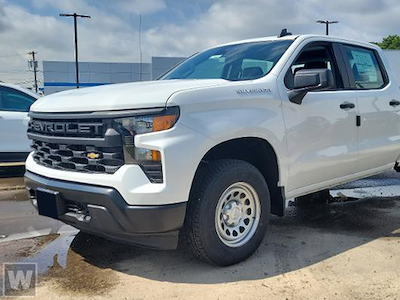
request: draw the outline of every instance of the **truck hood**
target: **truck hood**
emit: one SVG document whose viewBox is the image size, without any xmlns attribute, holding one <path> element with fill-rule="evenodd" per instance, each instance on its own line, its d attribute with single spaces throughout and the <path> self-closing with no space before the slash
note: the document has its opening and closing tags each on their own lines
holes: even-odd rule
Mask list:
<svg viewBox="0 0 400 300">
<path fill-rule="evenodd" d="M 214 86 L 225 85 L 230 82 L 222 79 L 206 79 L 204 80 L 166 80 L 106 85 L 88 88 L 84 88 L 66 91 L 43 97 L 34 103 L 30 110 L 34 112 L 87 112 L 144 108 L 161 107 L 165 106 L 168 99 L 171 95 L 177 92 L 190 89 L 204 88 Z"/>
</svg>

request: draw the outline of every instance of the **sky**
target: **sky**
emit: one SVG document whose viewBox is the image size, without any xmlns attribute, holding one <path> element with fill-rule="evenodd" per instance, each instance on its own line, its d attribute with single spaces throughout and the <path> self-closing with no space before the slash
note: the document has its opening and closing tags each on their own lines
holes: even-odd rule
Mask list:
<svg viewBox="0 0 400 300">
<path fill-rule="evenodd" d="M 142 39 L 143 61 L 149 63 L 152 56 L 188 56 L 203 49 L 226 42 L 257 37 L 276 35 L 285 27 L 294 34 L 325 34 L 325 27 L 314 22 L 319 19 L 340 21 L 338 25 L 332 25 L 330 33 L 336 36 L 366 41 L 378 41 L 390 34 L 400 34 L 400 1 L 396 0 L 205 0 L 0 0 L 0 81 L 20 84 L 24 86 L 32 86 L 33 74 L 28 69 L 28 51 L 37 51 L 40 71 L 44 60 L 74 61 L 73 19 L 59 17 L 59 13 L 74 13 L 91 15 L 91 19 L 78 19 L 79 61 L 116 62 L 139 62 L 139 16 L 142 15 Z M 42 82 L 42 72 L 38 75 Z"/>
</svg>

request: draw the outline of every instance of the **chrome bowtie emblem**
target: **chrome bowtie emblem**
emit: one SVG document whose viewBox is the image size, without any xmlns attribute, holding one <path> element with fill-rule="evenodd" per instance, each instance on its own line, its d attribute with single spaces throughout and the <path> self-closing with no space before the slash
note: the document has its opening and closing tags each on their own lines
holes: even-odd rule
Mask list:
<svg viewBox="0 0 400 300">
<path fill-rule="evenodd" d="M 89 152 L 91 153 L 87 153 L 86 156 L 87 158 L 94 159 L 98 159 L 100 156 L 100 154 L 93 152 Z"/>
</svg>

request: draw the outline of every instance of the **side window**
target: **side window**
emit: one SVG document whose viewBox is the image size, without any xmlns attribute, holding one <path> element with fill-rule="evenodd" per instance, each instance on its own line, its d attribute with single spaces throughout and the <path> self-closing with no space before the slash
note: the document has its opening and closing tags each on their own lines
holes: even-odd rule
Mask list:
<svg viewBox="0 0 400 300">
<path fill-rule="evenodd" d="M 286 87 L 290 89 L 293 88 L 293 80 L 294 76 L 299 70 L 308 69 L 327 69 L 331 70 L 334 80 L 334 90 L 343 88 L 343 83 L 335 60 L 334 59 L 332 47 L 328 44 L 312 44 L 305 47 L 300 54 L 296 59 L 289 69 L 286 75 L 285 79 L 285 83 Z"/>
<path fill-rule="evenodd" d="M 16 90 L 9 88 L 0 88 L 0 111 L 8 111 L 29 112 L 30 106 L 34 103 L 36 99 L 26 94 Z"/>
<path fill-rule="evenodd" d="M 345 55 L 350 65 L 354 79 L 356 89 L 377 89 L 382 87 L 386 84 L 383 75 L 383 74 L 378 62 L 374 51 L 356 46 L 352 46 L 344 45 Z"/>
</svg>

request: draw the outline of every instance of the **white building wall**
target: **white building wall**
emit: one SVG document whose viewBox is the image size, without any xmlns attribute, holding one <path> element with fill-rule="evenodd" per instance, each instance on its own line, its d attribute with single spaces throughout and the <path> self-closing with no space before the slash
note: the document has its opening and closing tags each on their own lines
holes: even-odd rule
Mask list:
<svg viewBox="0 0 400 300">
<path fill-rule="evenodd" d="M 156 79 L 170 69 L 181 62 L 187 58 L 179 57 L 152 57 L 152 61 L 151 65 L 152 71 L 152 79 L 154 80 Z"/>
<path fill-rule="evenodd" d="M 107 84 L 141 81 L 146 81 L 151 80 L 151 63 L 142 63 L 140 68 L 140 63 L 111 63 L 89 62 L 79 62 L 79 80 L 81 88 L 92 86 Z M 75 62 L 51 61 L 43 61 L 44 83 L 44 93 L 49 94 L 65 90 L 76 88 L 76 79 Z"/>
</svg>

